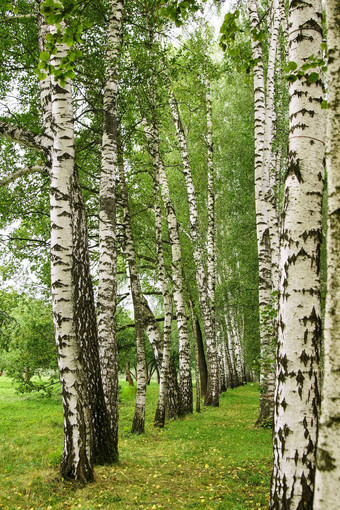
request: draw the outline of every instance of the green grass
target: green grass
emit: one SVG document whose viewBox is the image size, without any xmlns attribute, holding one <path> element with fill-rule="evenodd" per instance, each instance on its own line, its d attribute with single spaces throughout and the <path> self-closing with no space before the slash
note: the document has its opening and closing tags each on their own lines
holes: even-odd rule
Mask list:
<svg viewBox="0 0 340 510">
<path fill-rule="evenodd" d="M 57 472 L 63 445 L 63 422 L 60 398 L 56 395 L 51 398 L 17 395 L 9 379 L 1 376 L 0 381 L 0 509 L 10 510 L 25 509 L 87 509 L 173 509 L 188 508 L 246 510 L 264 509 L 268 507 L 271 457 L 271 431 L 254 428 L 258 407 L 258 386 L 251 384 L 222 394 L 219 408 L 203 408 L 201 413 L 168 423 L 162 431 L 151 426 L 158 392 L 157 383 L 152 383 L 148 390 L 146 433 L 140 436 L 131 435 L 130 430 L 134 407 L 135 390 L 122 381 L 120 413 L 120 464 L 113 466 L 96 467 L 96 479 L 94 483 L 83 486 L 62 480 Z"/>
</svg>

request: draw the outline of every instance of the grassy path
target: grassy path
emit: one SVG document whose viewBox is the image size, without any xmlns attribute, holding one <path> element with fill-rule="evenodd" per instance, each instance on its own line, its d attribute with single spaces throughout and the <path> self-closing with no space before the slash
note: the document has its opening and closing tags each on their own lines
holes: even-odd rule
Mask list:
<svg viewBox="0 0 340 510">
<path fill-rule="evenodd" d="M 152 421 L 157 395 L 157 384 L 152 384 L 148 390 L 147 431 L 143 436 L 132 436 L 130 432 L 135 394 L 135 390 L 122 381 L 120 419 L 120 464 L 113 467 L 107 466 L 96 468 L 96 481 L 84 487 L 61 480 L 58 476 L 58 465 L 63 445 L 63 428 L 62 411 L 59 397 L 55 396 L 50 399 L 34 396 L 23 397 L 16 395 L 10 382 L 6 377 L 0 377 L 0 510 L 33 509 L 81 509 L 85 510 L 104 509 L 197 509 L 255 510 L 267 508 L 270 477 L 271 451 L 271 431 L 253 429 L 258 407 L 258 385 L 251 385 L 229 391 L 221 396 L 220 408 L 204 408 L 201 413 L 168 423 L 164 430 L 153 429 Z"/>
</svg>

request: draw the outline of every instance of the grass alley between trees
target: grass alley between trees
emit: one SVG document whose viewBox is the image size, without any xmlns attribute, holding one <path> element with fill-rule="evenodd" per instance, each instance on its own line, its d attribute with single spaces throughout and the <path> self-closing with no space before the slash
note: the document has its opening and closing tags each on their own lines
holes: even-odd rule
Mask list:
<svg viewBox="0 0 340 510">
<path fill-rule="evenodd" d="M 201 413 L 195 413 L 183 419 L 169 422 L 163 430 L 154 428 L 152 422 L 157 400 L 158 385 L 154 382 L 148 387 L 146 433 L 138 436 L 130 433 L 135 401 L 135 387 L 129 387 L 125 381 L 121 381 L 120 404 L 120 463 L 114 466 L 97 466 L 95 472 L 95 482 L 84 486 L 62 480 L 58 472 L 63 445 L 63 421 L 61 399 L 57 393 L 50 398 L 34 395 L 21 396 L 17 394 L 9 378 L 2 376 L 0 380 L 0 510 L 71 509 L 93 510 L 98 509 L 177 509 L 188 508 L 246 510 L 264 509 L 268 507 L 272 455 L 271 430 L 253 428 L 258 412 L 258 384 L 250 384 L 221 394 L 220 408 L 203 408 Z"/>
</svg>

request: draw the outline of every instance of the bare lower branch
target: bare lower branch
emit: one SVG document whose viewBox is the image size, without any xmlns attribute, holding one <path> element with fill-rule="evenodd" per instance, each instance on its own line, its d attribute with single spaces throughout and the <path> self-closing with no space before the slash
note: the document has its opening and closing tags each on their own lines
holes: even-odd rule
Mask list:
<svg viewBox="0 0 340 510">
<path fill-rule="evenodd" d="M 39 135 L 9 123 L 1 120 L 0 123 L 0 136 L 1 136 L 11 141 L 16 142 L 20 144 L 29 148 L 34 149 L 42 153 L 45 153 L 50 150 L 52 141 L 45 135 Z"/>
<path fill-rule="evenodd" d="M 7 177 L 1 180 L 0 181 L 0 188 L 5 186 L 9 184 L 19 178 L 25 175 L 28 175 L 34 173 L 43 173 L 45 170 L 45 168 L 41 166 L 34 166 L 30 167 L 26 167 L 22 169 L 18 170 Z"/>
</svg>

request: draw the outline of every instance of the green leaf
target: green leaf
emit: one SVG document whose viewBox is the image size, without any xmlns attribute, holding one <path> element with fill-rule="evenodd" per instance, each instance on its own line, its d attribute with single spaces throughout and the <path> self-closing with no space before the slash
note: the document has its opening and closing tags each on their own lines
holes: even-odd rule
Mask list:
<svg viewBox="0 0 340 510">
<path fill-rule="evenodd" d="M 76 76 L 74 72 L 72 70 L 68 70 L 65 74 L 66 77 L 72 80 L 76 78 Z"/>
<path fill-rule="evenodd" d="M 314 72 L 310 74 L 307 78 L 308 83 L 313 83 L 317 82 L 319 78 L 319 74 L 315 72 Z"/>
<path fill-rule="evenodd" d="M 293 83 L 299 78 L 295 75 L 291 74 L 292 75 L 288 75 L 286 78 L 289 83 Z"/>
<path fill-rule="evenodd" d="M 294 71 L 296 70 L 298 66 L 296 62 L 292 61 L 290 61 L 287 66 L 287 71 Z"/>
<path fill-rule="evenodd" d="M 321 103 L 321 108 L 323 109 L 327 109 L 328 107 L 328 105 L 327 100 L 323 100 Z"/>
<path fill-rule="evenodd" d="M 62 40 L 63 44 L 64 43 L 71 48 L 74 42 L 72 35 L 66 34 L 64 34 Z"/>
<path fill-rule="evenodd" d="M 43 61 L 47 62 L 50 58 L 50 53 L 49 53 L 45 51 L 44 51 L 40 53 L 40 60 Z"/>
<path fill-rule="evenodd" d="M 48 76 L 44 73 L 39 73 L 38 76 L 39 80 L 43 80 Z"/>
</svg>

